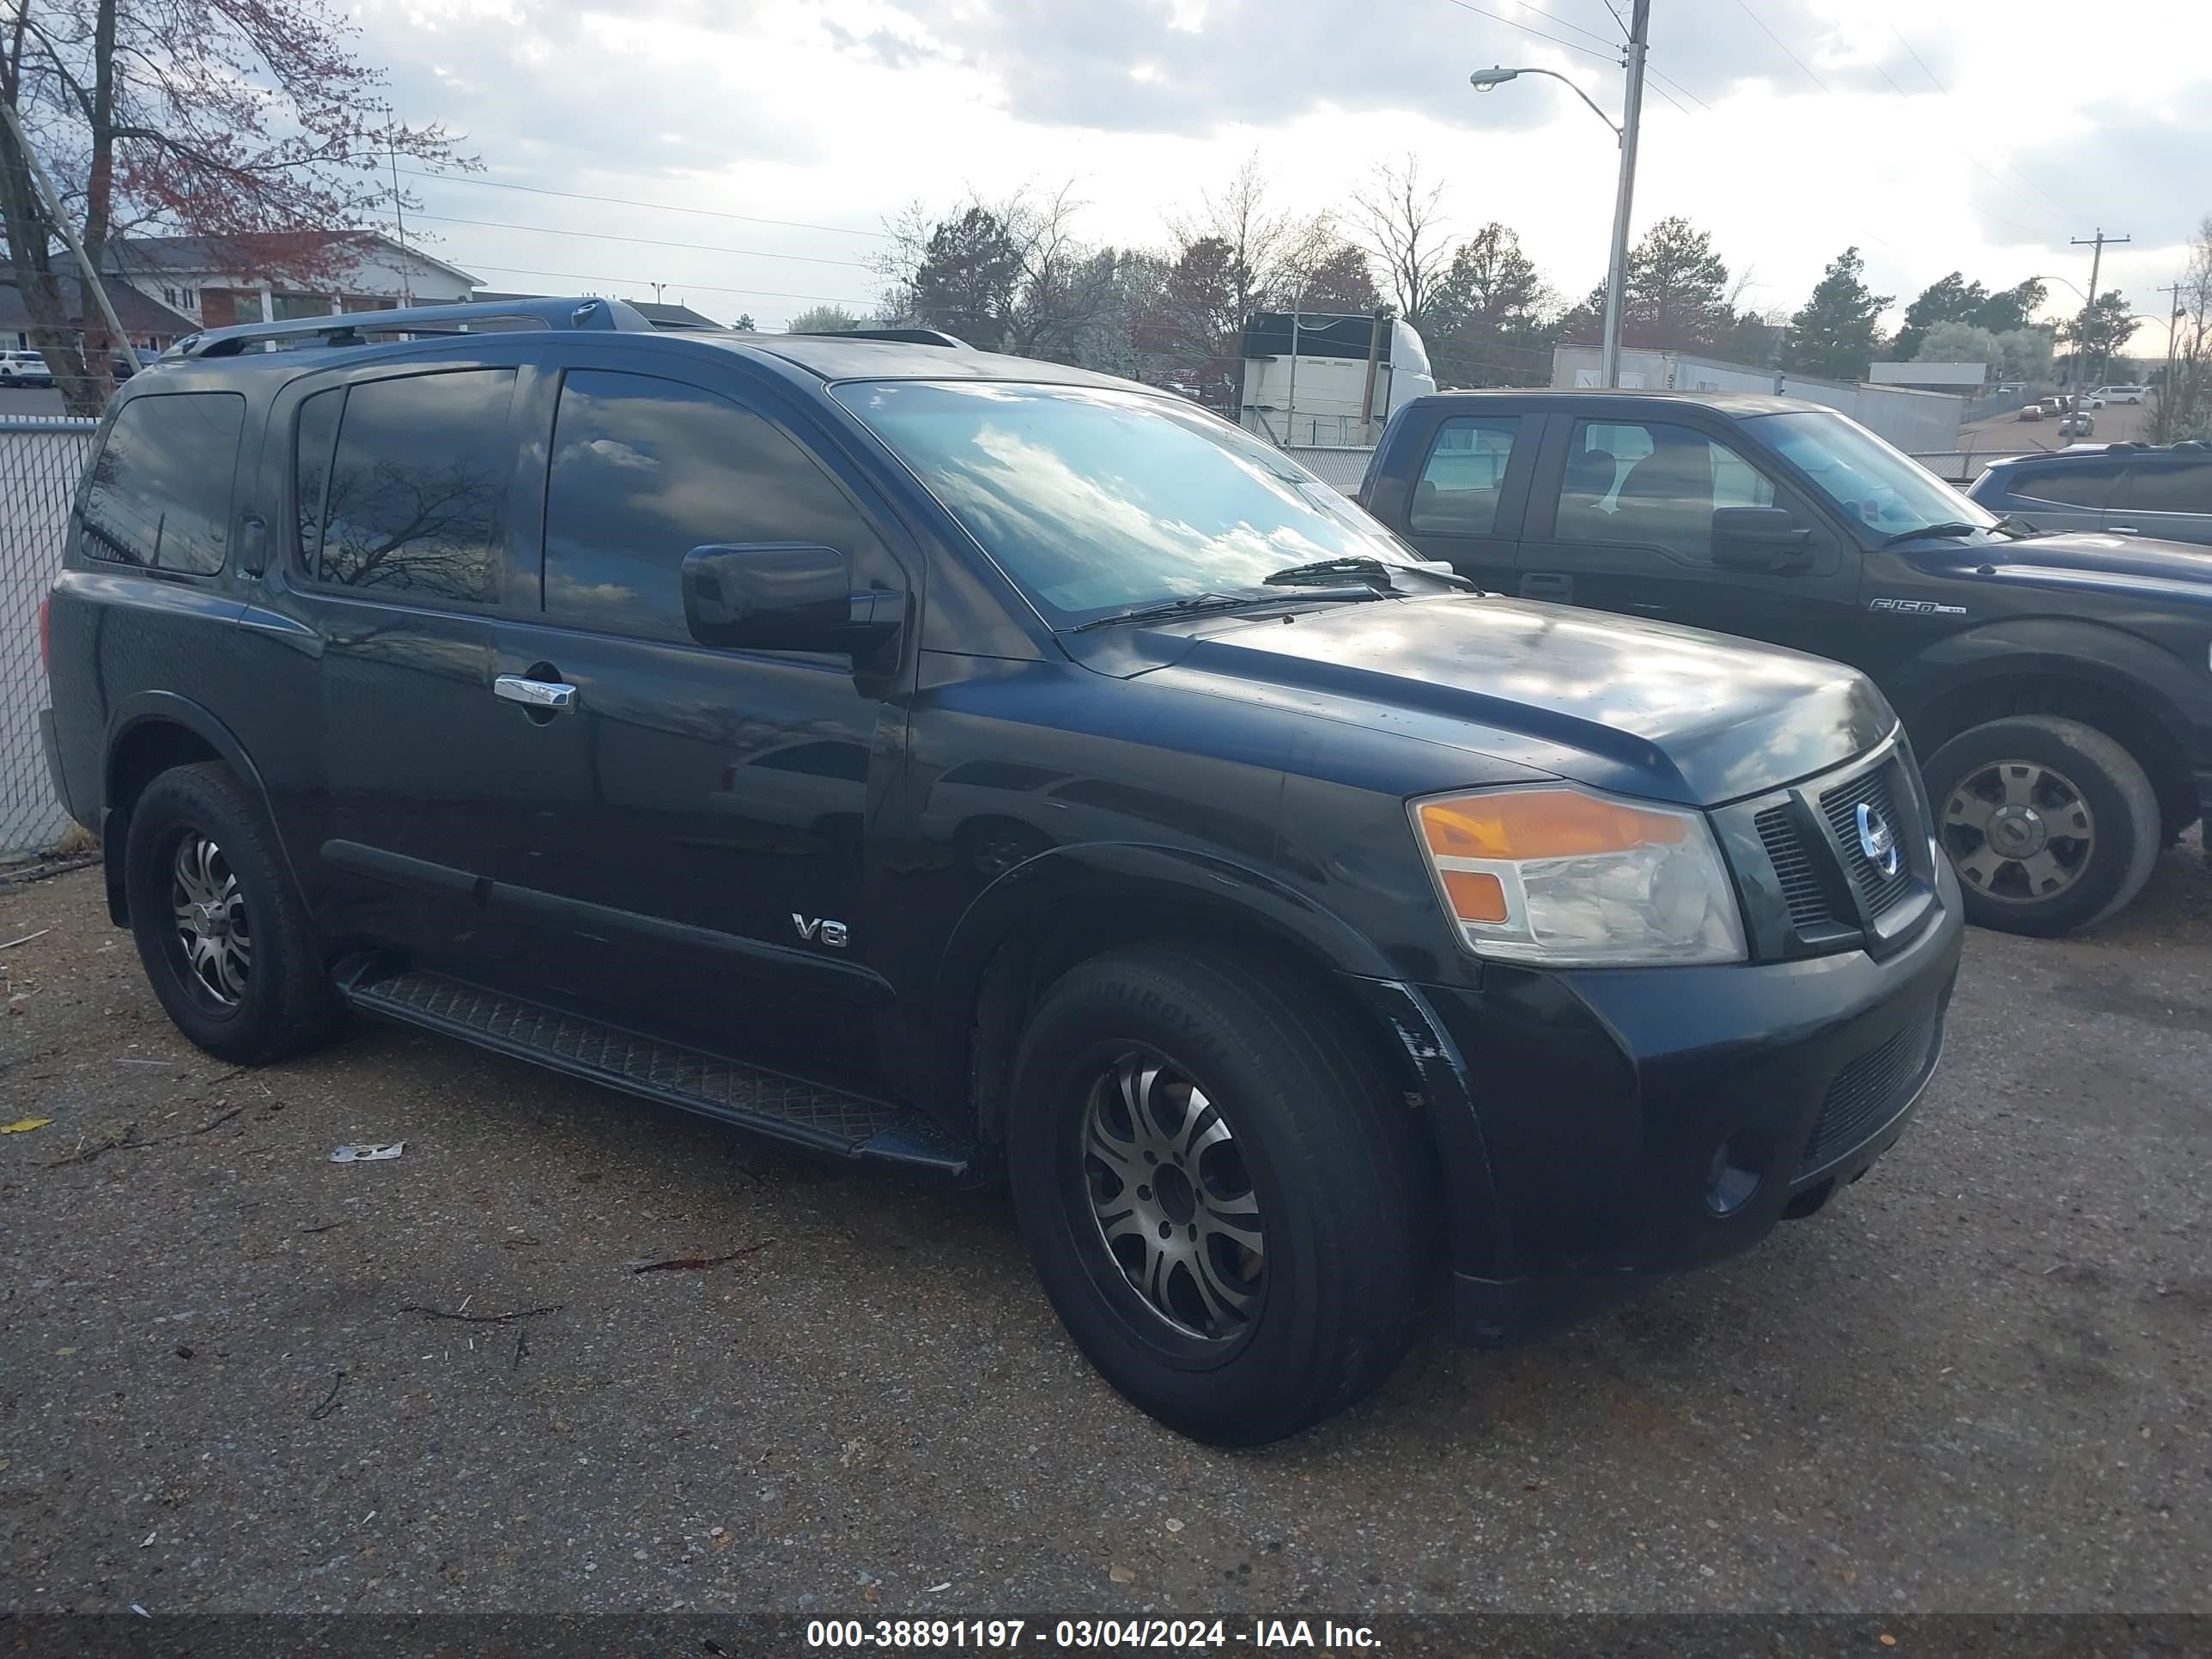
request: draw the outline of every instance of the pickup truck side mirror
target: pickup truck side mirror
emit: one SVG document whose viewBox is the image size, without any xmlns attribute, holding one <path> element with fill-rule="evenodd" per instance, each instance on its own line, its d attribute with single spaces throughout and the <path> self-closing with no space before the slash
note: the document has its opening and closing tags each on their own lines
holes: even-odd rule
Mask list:
<svg viewBox="0 0 2212 1659">
<path fill-rule="evenodd" d="M 846 556 L 829 547 L 790 544 L 706 544 L 691 550 L 681 563 L 682 592 L 688 629 L 696 641 L 708 646 L 773 651 L 844 653 L 858 657 L 889 638 L 903 621 L 906 595 L 890 589 L 855 590 Z"/>
<path fill-rule="evenodd" d="M 1780 572 L 1802 568 L 1808 562 L 1812 531 L 1796 524 L 1788 510 L 1777 507 L 1728 507 L 1713 510 L 1711 540 L 1713 562 L 1723 568 L 1753 571 Z"/>
</svg>

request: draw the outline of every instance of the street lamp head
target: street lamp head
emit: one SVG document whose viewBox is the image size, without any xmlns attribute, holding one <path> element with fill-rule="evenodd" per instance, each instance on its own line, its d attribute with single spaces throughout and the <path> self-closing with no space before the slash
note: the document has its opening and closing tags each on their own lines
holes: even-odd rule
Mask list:
<svg viewBox="0 0 2212 1659">
<path fill-rule="evenodd" d="M 1470 83 L 1477 91 L 1486 91 L 1516 78 L 1522 70 L 1500 66 L 1475 71 L 1469 77 Z"/>
</svg>

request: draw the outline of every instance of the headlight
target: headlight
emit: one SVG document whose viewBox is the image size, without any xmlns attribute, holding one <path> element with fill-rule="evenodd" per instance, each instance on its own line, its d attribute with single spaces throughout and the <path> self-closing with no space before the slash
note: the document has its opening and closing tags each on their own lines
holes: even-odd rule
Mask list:
<svg viewBox="0 0 2212 1659">
<path fill-rule="evenodd" d="M 1739 907 L 1710 829 L 1701 813 L 1632 802 L 1566 786 L 1497 788 L 1413 802 L 1413 820 L 1445 905 L 1468 947 L 1483 957 L 1553 965 L 1654 965 L 1737 962 L 1747 957 Z"/>
</svg>

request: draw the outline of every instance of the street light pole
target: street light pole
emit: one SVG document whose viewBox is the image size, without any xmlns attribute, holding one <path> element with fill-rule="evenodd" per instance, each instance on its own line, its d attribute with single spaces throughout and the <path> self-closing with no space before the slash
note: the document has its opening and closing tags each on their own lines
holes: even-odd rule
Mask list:
<svg viewBox="0 0 2212 1659">
<path fill-rule="evenodd" d="M 1634 0 L 1631 23 L 1623 123 L 1620 131 L 1620 163 L 1608 279 L 1603 347 L 1604 383 L 1608 389 L 1620 386 L 1621 325 L 1626 282 L 1630 229 L 1648 33 L 1650 0 Z"/>
<path fill-rule="evenodd" d="M 1648 33 L 1650 0 L 1634 0 L 1626 64 L 1627 74 L 1622 123 L 1618 125 L 1572 81 L 1553 70 L 1539 68 L 1509 69 L 1502 66 L 1474 72 L 1469 82 L 1479 91 L 1486 91 L 1522 75 L 1542 74 L 1565 83 L 1615 134 L 1621 155 L 1607 277 L 1603 348 L 1604 380 L 1607 388 L 1620 386 L 1620 335 L 1627 272 L 1629 239 Z"/>
</svg>

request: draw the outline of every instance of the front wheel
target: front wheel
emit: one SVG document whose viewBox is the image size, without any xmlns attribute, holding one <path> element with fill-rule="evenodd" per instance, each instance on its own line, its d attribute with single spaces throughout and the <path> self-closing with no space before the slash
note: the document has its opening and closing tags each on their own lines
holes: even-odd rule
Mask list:
<svg viewBox="0 0 2212 1659">
<path fill-rule="evenodd" d="M 2030 935 L 2055 937 L 2102 921 L 2122 908 L 2146 884 L 2160 843 L 2160 816 L 2154 792 L 2141 765 L 2115 740 L 2080 722 L 2053 716 L 2017 716 L 1987 722 L 1952 738 L 1929 757 L 1923 770 L 1939 836 L 1960 877 L 1968 920 L 1985 927 Z"/>
<path fill-rule="evenodd" d="M 1025 1030 L 1012 1073 L 1006 1154 L 1017 1213 L 1043 1285 L 1070 1334 L 1113 1386 L 1166 1425 L 1213 1444 L 1257 1444 L 1290 1435 L 1357 1401 L 1389 1375 L 1411 1340 L 1428 1278 L 1431 1186 L 1419 1120 L 1339 1010 L 1303 983 L 1231 951 L 1162 945 L 1119 951 L 1079 966 L 1052 988 Z"/>
</svg>

